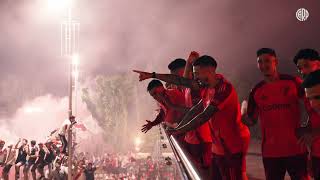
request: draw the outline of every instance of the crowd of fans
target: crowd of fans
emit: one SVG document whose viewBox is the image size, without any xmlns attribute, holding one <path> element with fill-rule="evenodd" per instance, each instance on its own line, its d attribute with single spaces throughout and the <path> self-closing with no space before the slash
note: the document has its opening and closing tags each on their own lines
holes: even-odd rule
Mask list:
<svg viewBox="0 0 320 180">
<path fill-rule="evenodd" d="M 67 154 L 62 153 L 62 145 L 49 141 L 45 143 L 36 143 L 36 141 L 29 141 L 25 139 L 21 139 L 14 145 L 10 144 L 6 145 L 5 141 L 1 140 L 0 143 L 0 172 L 1 176 L 4 180 L 13 179 L 42 179 L 65 180 L 68 176 L 68 158 Z M 81 153 L 75 153 L 72 160 L 72 176 L 74 180 L 113 179 L 133 180 L 138 179 L 164 179 L 173 180 L 178 174 L 176 167 L 172 164 L 167 165 L 164 161 L 153 161 L 151 157 L 137 157 L 137 155 L 133 153 L 123 154 L 117 154 L 107 153 L 101 156 L 94 154 L 79 152 Z"/>
</svg>

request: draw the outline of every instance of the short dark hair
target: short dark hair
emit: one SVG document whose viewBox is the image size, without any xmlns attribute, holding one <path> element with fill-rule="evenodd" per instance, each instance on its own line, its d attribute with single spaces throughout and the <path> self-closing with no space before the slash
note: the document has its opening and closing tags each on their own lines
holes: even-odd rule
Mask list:
<svg viewBox="0 0 320 180">
<path fill-rule="evenodd" d="M 311 61 L 320 60 L 320 57 L 318 52 L 314 49 L 306 48 L 308 49 L 303 49 L 299 50 L 297 54 L 295 56 L 293 60 L 293 62 L 297 65 L 298 60 L 301 59 L 307 59 Z"/>
<path fill-rule="evenodd" d="M 36 141 L 35 140 L 31 140 L 30 144 L 31 142 L 31 145 L 36 145 Z"/>
<path fill-rule="evenodd" d="M 179 58 L 174 60 L 168 65 L 168 69 L 171 71 L 172 71 L 176 70 L 180 68 L 184 68 L 186 65 L 186 60 L 182 59 L 183 58 Z"/>
<path fill-rule="evenodd" d="M 261 49 L 257 50 L 256 55 L 257 53 L 257 57 L 258 57 L 263 54 L 267 54 L 271 55 L 275 57 L 277 57 L 275 50 L 271 48 L 259 48 Z"/>
<path fill-rule="evenodd" d="M 151 91 L 153 88 L 163 86 L 162 82 L 158 80 L 153 80 L 149 82 L 147 89 L 147 91 Z"/>
<path fill-rule="evenodd" d="M 312 72 L 308 75 L 307 75 L 302 84 L 302 87 L 305 88 L 311 88 L 315 86 L 320 84 L 320 70 L 318 70 L 313 72 Z"/>
<path fill-rule="evenodd" d="M 217 63 L 215 59 L 213 57 L 206 55 L 204 55 L 198 58 L 198 59 L 194 61 L 193 66 L 211 66 L 216 68 L 217 67 Z"/>
</svg>

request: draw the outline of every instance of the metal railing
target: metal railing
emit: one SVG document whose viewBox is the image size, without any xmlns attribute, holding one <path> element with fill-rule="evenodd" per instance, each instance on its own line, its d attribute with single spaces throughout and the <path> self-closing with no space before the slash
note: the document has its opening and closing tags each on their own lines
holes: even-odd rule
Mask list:
<svg viewBox="0 0 320 180">
<path fill-rule="evenodd" d="M 166 135 L 166 137 L 171 147 L 178 164 L 179 169 L 183 178 L 183 179 L 190 180 L 188 179 L 195 180 L 199 180 L 203 179 L 198 171 L 196 167 L 189 156 L 189 154 L 185 151 L 183 146 L 182 145 L 179 141 L 178 138 L 173 135 L 169 135 L 166 131 L 164 126 L 162 125 L 161 124 L 161 129 Z"/>
</svg>

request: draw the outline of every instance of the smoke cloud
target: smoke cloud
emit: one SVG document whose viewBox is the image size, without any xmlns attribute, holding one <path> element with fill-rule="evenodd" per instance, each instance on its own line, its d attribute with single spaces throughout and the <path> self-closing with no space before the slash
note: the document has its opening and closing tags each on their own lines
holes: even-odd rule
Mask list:
<svg viewBox="0 0 320 180">
<path fill-rule="evenodd" d="M 53 96 L 49 94 L 47 95 L 38 97 L 32 100 L 25 102 L 22 107 L 18 108 L 15 114 L 9 119 L 2 119 L 0 126 L 0 135 L 1 139 L 5 139 L 9 142 L 16 142 L 20 138 L 25 138 L 29 140 L 36 140 L 39 142 L 45 142 L 52 131 L 58 128 L 60 128 L 63 122 L 68 116 L 68 97 L 61 98 Z M 76 129 L 78 137 L 81 141 L 90 138 L 95 135 L 101 134 L 101 129 L 96 123 L 93 119 L 90 113 L 86 110 L 86 105 L 80 102 L 77 106 L 76 114 L 78 123 L 83 124 L 86 128 L 86 130 Z"/>
<path fill-rule="evenodd" d="M 74 0 L 73 18 L 80 23 L 80 80 L 83 82 L 87 80 L 91 81 L 98 75 L 113 75 L 137 69 L 150 71 L 167 72 L 167 63 L 176 58 L 185 58 L 192 49 L 204 54 L 210 54 L 218 60 L 218 71 L 234 82 L 240 95 L 246 96 L 251 88 L 260 78 L 256 67 L 255 52 L 259 47 L 274 47 L 280 59 L 280 69 L 284 72 L 294 74 L 296 70 L 292 62 L 292 58 L 298 49 L 308 47 L 320 50 L 319 44 L 320 14 L 320 1 L 285 0 L 285 1 L 272 0 L 265 2 L 253 0 L 243 1 L 226 0 L 222 1 L 204 0 L 199 1 L 189 0 L 165 0 L 161 1 L 139 0 Z M 46 0 L 38 0 L 20 1 L 9 0 L 0 2 L 0 21 L 2 25 L 0 31 L 0 57 L 1 61 L 0 74 L 0 83 L 6 91 L 0 91 L 0 104 L 2 109 L 9 107 L 15 110 L 8 112 L 8 116 L 1 119 L 0 137 L 15 139 L 22 136 L 42 140 L 52 128 L 58 127 L 67 115 L 68 69 L 68 60 L 60 57 L 60 24 L 65 15 L 54 12 L 48 11 Z M 146 82 L 139 84 L 137 105 L 140 112 L 134 109 L 130 112 L 129 117 L 134 117 L 130 125 L 137 129 L 145 119 L 151 119 L 155 108 L 154 103 L 145 90 Z M 299 22 L 295 16 L 296 10 L 302 7 L 308 9 L 311 17 L 305 22 Z M 11 89 L 20 89 L 21 94 L 27 94 L 27 98 L 16 104 L 11 103 L 12 96 L 17 96 Z M 94 125 L 94 121 L 83 104 L 79 103 L 79 113 L 85 113 L 81 117 Z M 30 106 L 42 108 L 41 112 L 26 113 L 25 109 Z M 12 76 L 23 83 L 8 83 L 7 79 Z M 11 96 L 2 96 L 10 92 Z M 29 87 L 39 87 L 34 89 Z"/>
</svg>

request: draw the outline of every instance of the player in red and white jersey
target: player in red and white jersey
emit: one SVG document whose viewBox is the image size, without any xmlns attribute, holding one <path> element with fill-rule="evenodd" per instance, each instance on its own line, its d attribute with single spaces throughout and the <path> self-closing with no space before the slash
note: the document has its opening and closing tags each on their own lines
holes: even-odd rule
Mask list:
<svg viewBox="0 0 320 180">
<path fill-rule="evenodd" d="M 197 165 L 202 168 L 207 169 L 211 164 L 212 153 L 211 152 L 212 140 L 210 128 L 208 122 L 207 122 L 202 125 L 194 130 L 189 131 L 185 133 L 185 137 L 184 139 L 186 143 L 186 147 L 189 153 L 191 154 L 192 158 Z M 190 108 L 198 103 L 201 99 L 199 90 L 196 90 L 180 86 L 178 87 L 184 91 L 185 99 L 185 107 L 181 108 L 181 112 L 186 113 Z M 192 51 L 189 56 L 187 60 L 186 65 L 183 70 L 183 77 L 188 78 L 189 79 L 193 79 L 192 70 L 192 64 L 199 56 L 198 52 Z M 178 75 L 182 77 L 182 76 L 180 74 Z"/>
<path fill-rule="evenodd" d="M 311 94 L 313 94 L 315 88 L 314 89 L 315 84 L 313 83 L 317 79 L 316 72 L 310 79 L 310 76 L 306 82 L 309 88 L 308 87 L 309 92 L 307 96 L 309 96 L 310 102 L 309 101 L 306 107 L 308 111 L 309 117 L 309 121 L 306 128 L 300 128 L 300 137 L 299 141 L 303 144 L 311 144 L 311 156 L 313 175 L 316 180 L 320 179 L 320 136 L 315 135 L 315 133 L 320 127 L 320 114 L 316 112 L 317 110 L 316 106 L 317 102 L 313 97 L 317 97 L 309 94 L 311 89 Z M 319 54 L 316 50 L 312 49 L 301 49 L 296 55 L 293 60 L 297 68 L 299 73 L 301 73 L 302 77 L 306 77 L 311 73 L 320 70 L 320 58 Z M 310 84 L 314 86 L 312 88 L 310 85 Z M 312 105 L 315 108 L 311 108 Z M 309 103 L 312 102 L 312 104 Z"/>
<path fill-rule="evenodd" d="M 216 71 L 217 63 L 212 57 L 204 55 L 197 59 L 193 64 L 194 79 L 183 78 L 176 76 L 166 74 L 146 73 L 148 72 L 134 71 L 140 74 L 140 81 L 151 78 L 156 78 L 173 84 L 180 85 L 197 90 L 201 91 L 201 101 L 190 109 L 184 117 L 181 123 L 173 130 L 179 132 L 186 132 L 196 128 L 209 121 L 213 138 L 213 146 L 212 151 L 214 155 L 213 162 L 219 164 L 219 172 L 222 176 L 223 179 L 244 179 L 243 174 L 243 160 L 245 157 L 243 151 L 245 144 L 243 137 L 249 134 L 247 127 L 242 124 L 241 120 L 240 107 L 237 95 L 232 85 L 228 82 L 216 75 Z"/>
<path fill-rule="evenodd" d="M 165 89 L 161 81 L 157 80 L 152 80 L 148 85 L 147 89 L 150 94 L 159 104 L 163 113 L 163 121 L 169 126 L 179 122 L 183 114 L 180 112 L 173 109 L 168 106 L 166 101 L 168 101 L 172 104 L 174 105 L 183 106 L 184 104 L 184 95 L 179 90 L 175 89 Z"/>
<path fill-rule="evenodd" d="M 257 57 L 258 67 L 264 77 L 264 80 L 258 83 L 252 90 L 249 96 L 247 111 L 243 106 L 243 119 L 246 119 L 247 125 L 253 125 L 259 118 L 262 135 L 262 153 L 266 179 L 269 180 L 283 180 L 287 170 L 292 180 L 293 179 L 308 179 L 307 164 L 307 159 L 306 148 L 299 145 L 298 140 L 295 133 L 296 129 L 300 127 L 301 114 L 299 101 L 303 99 L 303 90 L 300 85 L 301 81 L 296 77 L 285 75 L 278 73 L 277 68 L 278 62 L 276 54 L 274 50 L 269 48 L 262 48 L 257 51 Z"/>
<path fill-rule="evenodd" d="M 184 106 L 184 102 L 182 105 L 181 98 L 179 98 L 183 95 L 184 91 L 184 89 L 180 87 L 170 84 L 166 84 L 166 86 L 168 86 L 167 90 L 172 94 L 176 93 L 177 95 L 178 93 L 178 101 L 180 101 L 176 103 L 174 102 L 170 103 L 176 99 L 170 99 L 172 100 L 167 99 L 162 96 L 158 96 L 158 101 L 160 101 L 163 103 L 159 103 L 160 107 L 159 113 L 158 114 L 154 121 L 148 121 L 150 120 L 145 121 L 148 122 L 142 126 L 142 132 L 148 132 L 152 127 L 157 125 L 169 118 L 169 117 L 166 116 L 171 116 L 170 113 L 165 113 L 165 110 L 174 107 L 171 105 L 175 104 L 176 105 L 177 103 Z M 184 70 L 186 63 L 185 59 L 178 58 L 169 63 L 168 68 L 170 71 L 170 73 L 179 76 L 183 76 Z M 172 110 L 168 112 L 174 112 L 178 110 Z M 179 111 L 178 112 L 181 114 Z"/>
</svg>

